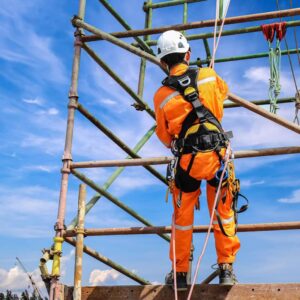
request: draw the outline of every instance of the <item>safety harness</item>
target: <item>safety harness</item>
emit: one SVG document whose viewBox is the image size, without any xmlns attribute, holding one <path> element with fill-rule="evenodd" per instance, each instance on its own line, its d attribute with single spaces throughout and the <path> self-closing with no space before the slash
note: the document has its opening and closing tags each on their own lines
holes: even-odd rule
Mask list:
<svg viewBox="0 0 300 300">
<path fill-rule="evenodd" d="M 162 83 L 163 85 L 171 88 L 179 92 L 183 96 L 185 100 L 192 104 L 194 109 L 190 112 L 183 122 L 181 131 L 178 138 L 176 140 L 176 146 L 179 151 L 182 150 L 182 154 L 192 153 L 196 153 L 200 151 L 211 151 L 215 150 L 221 160 L 220 152 L 221 148 L 226 146 L 226 142 L 230 139 L 230 134 L 225 133 L 220 123 L 209 109 L 202 104 L 199 100 L 198 87 L 197 89 L 198 68 L 189 68 L 185 73 L 179 76 L 170 76 L 164 79 Z M 196 132 L 189 132 L 190 127 L 198 120 L 200 126 L 198 126 Z"/>
<path fill-rule="evenodd" d="M 217 187 L 220 182 L 218 174 L 223 172 L 224 163 L 221 153 L 222 148 L 227 148 L 230 138 L 233 137 L 232 132 L 224 132 L 220 123 L 211 111 L 199 101 L 199 94 L 197 84 L 199 68 L 188 68 L 184 74 L 177 76 L 169 76 L 162 81 L 162 84 L 175 90 L 181 94 L 187 102 L 192 103 L 193 110 L 188 114 L 183 123 L 181 131 L 178 137 L 172 142 L 172 152 L 176 159 L 167 167 L 167 179 L 170 184 L 175 184 L 171 180 L 175 173 L 182 154 L 192 153 L 192 157 L 186 171 L 188 176 L 197 153 L 215 151 L 219 158 L 221 167 L 214 178 L 207 183 Z M 228 176 L 228 171 L 221 182 L 222 187 L 232 185 L 227 189 L 232 193 L 233 201 L 234 218 L 237 225 L 237 213 L 247 210 L 248 204 L 248 199 L 239 193 L 239 180 L 234 177 L 234 171 L 232 168 Z M 218 224 L 223 234 L 229 236 L 224 229 L 222 219 L 217 209 L 221 199 L 219 196 L 215 208 Z M 239 195 L 246 199 L 247 204 L 238 209 L 237 204 Z M 221 200 L 225 201 L 226 196 Z M 179 186 L 180 190 L 183 189 Z"/>
</svg>

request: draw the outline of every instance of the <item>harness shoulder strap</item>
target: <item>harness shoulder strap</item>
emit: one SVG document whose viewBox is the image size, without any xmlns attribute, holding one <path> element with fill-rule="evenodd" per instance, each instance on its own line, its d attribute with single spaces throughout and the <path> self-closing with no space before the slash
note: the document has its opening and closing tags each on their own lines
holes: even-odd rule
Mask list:
<svg viewBox="0 0 300 300">
<path fill-rule="evenodd" d="M 186 118 L 183 123 L 181 132 L 179 137 L 182 138 L 184 137 L 185 133 L 188 129 L 195 121 L 198 117 L 200 123 L 209 122 L 213 124 L 218 128 L 220 132 L 224 132 L 223 128 L 212 112 L 200 102 L 199 97 L 199 93 L 197 85 L 198 72 L 198 68 L 189 68 L 185 73 L 179 76 L 170 76 L 164 79 L 162 82 L 163 85 L 171 88 L 179 92 L 184 98 L 184 99 L 192 104 L 194 109 L 190 113 Z"/>
</svg>

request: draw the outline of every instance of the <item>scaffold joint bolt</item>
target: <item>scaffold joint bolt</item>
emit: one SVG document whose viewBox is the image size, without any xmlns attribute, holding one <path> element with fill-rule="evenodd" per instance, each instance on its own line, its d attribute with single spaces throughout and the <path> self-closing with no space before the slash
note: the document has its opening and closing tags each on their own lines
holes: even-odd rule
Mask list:
<svg viewBox="0 0 300 300">
<path fill-rule="evenodd" d="M 78 25 L 76 23 L 77 20 L 82 21 L 82 18 L 78 17 L 80 16 L 74 15 L 72 19 L 71 18 L 71 22 L 74 27 L 78 27 Z"/>
<path fill-rule="evenodd" d="M 82 228 L 75 227 L 74 230 L 75 233 L 78 234 L 84 234 L 82 235 L 86 236 L 86 230 Z"/>
<path fill-rule="evenodd" d="M 78 96 L 76 95 L 69 95 L 69 99 L 68 108 L 73 108 L 77 109 L 78 105 Z"/>
<path fill-rule="evenodd" d="M 65 224 L 62 224 L 58 222 L 56 222 L 54 226 L 54 229 L 55 231 L 66 230 L 66 228 L 67 228 Z"/>
<path fill-rule="evenodd" d="M 143 10 L 144 12 L 148 12 L 149 8 L 149 5 L 148 7 L 146 0 L 143 5 Z"/>
<path fill-rule="evenodd" d="M 146 109 L 147 108 L 143 105 L 137 103 L 134 103 L 130 105 L 132 106 L 138 111 L 142 111 Z"/>
</svg>

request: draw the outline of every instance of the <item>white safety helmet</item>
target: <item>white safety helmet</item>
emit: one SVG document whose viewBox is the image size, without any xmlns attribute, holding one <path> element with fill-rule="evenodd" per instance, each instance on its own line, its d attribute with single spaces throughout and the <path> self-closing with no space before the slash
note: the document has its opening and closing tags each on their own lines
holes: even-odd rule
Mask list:
<svg viewBox="0 0 300 300">
<path fill-rule="evenodd" d="M 160 59 L 169 54 L 174 53 L 186 53 L 189 49 L 190 47 L 186 39 L 183 34 L 177 31 L 173 30 L 171 30 L 164 32 L 159 38 L 157 44 L 157 57 Z"/>
</svg>

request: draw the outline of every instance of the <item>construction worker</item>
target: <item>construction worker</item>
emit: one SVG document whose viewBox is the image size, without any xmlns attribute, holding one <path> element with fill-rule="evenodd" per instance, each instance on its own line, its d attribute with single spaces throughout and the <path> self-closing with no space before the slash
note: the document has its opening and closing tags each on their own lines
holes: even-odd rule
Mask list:
<svg viewBox="0 0 300 300">
<path fill-rule="evenodd" d="M 189 68 L 191 49 L 183 34 L 173 30 L 162 33 L 158 40 L 158 52 L 157 56 L 160 60 L 162 65 L 168 72 L 169 76 L 162 82 L 163 86 L 158 89 L 154 97 L 154 104 L 157 124 L 156 133 L 163 144 L 172 150 L 176 157 L 174 185 L 171 189 L 173 200 L 175 220 L 176 273 L 177 290 L 187 290 L 187 273 L 189 269 L 189 262 L 192 239 L 194 216 L 194 207 L 199 205 L 199 198 L 201 193 L 200 186 L 202 180 L 207 180 L 207 197 L 208 207 L 211 215 L 214 209 L 213 205 L 219 181 L 216 175 L 222 166 L 224 157 L 228 143 L 228 139 L 220 124 L 223 114 L 223 102 L 226 98 L 228 91 L 227 84 L 210 68 Z M 226 179 L 221 184 L 221 200 L 218 204 L 217 211 L 218 217 L 213 218 L 213 224 L 218 265 L 220 270 L 220 284 L 232 285 L 236 282 L 232 267 L 236 254 L 241 246 L 239 240 L 235 233 L 235 213 L 232 207 L 233 193 L 229 191 Z M 166 284 L 174 285 L 174 275 L 173 270 L 166 276 Z M 174 260 L 171 242 L 170 249 L 170 260 Z"/>
</svg>

